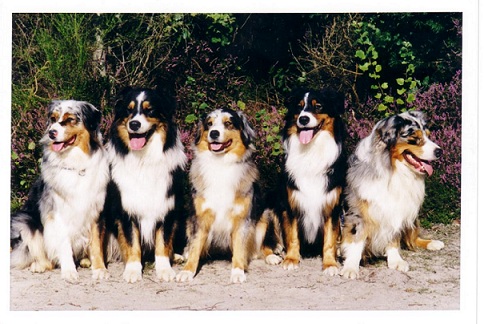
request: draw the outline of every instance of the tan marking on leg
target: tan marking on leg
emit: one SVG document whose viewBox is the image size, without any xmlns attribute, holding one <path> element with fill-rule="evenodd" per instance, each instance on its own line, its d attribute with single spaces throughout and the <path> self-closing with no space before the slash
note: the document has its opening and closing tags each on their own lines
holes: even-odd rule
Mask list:
<svg viewBox="0 0 484 324">
<path fill-rule="evenodd" d="M 286 251 L 286 255 L 283 262 L 283 267 L 297 267 L 300 261 L 300 243 L 298 233 L 298 226 L 297 219 L 290 220 L 287 214 L 287 212 L 283 212 L 283 224 L 285 239 Z"/>
<path fill-rule="evenodd" d="M 104 258 L 104 252 L 103 245 L 105 232 L 104 230 L 100 231 L 97 222 L 94 222 L 91 226 L 91 236 L 90 240 L 89 253 L 92 270 L 102 269 L 106 269 Z"/>
</svg>

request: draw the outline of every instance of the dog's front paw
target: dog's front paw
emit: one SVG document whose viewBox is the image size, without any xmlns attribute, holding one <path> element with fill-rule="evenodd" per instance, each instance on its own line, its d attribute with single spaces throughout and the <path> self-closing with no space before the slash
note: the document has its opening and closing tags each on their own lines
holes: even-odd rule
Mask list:
<svg viewBox="0 0 484 324">
<path fill-rule="evenodd" d="M 142 266 L 140 262 L 130 262 L 126 264 L 125 269 L 123 273 L 123 277 L 125 281 L 129 283 L 133 283 L 137 281 L 142 280 Z"/>
<path fill-rule="evenodd" d="M 170 268 L 161 269 L 157 269 L 156 273 L 159 280 L 167 282 L 173 281 L 175 279 L 176 275 L 175 271 L 170 267 Z"/>
<path fill-rule="evenodd" d="M 108 279 L 110 275 L 106 268 L 101 268 L 99 269 L 93 269 L 92 272 L 92 279 L 97 280 L 99 280 Z"/>
<path fill-rule="evenodd" d="M 239 268 L 233 268 L 231 271 L 231 283 L 242 283 L 246 281 L 246 276 L 244 270 Z"/>
<path fill-rule="evenodd" d="M 326 267 L 323 271 L 323 274 L 327 276 L 337 276 L 339 274 L 339 270 L 337 266 L 328 266 L 330 267 Z"/>
<path fill-rule="evenodd" d="M 282 265 L 285 270 L 294 270 L 299 268 L 299 259 L 291 258 L 286 257 L 283 261 Z"/>
<path fill-rule="evenodd" d="M 195 273 L 192 272 L 187 270 L 182 270 L 181 272 L 176 275 L 176 281 L 179 282 L 185 282 L 193 280 Z"/>
<path fill-rule="evenodd" d="M 445 245 L 442 241 L 436 240 L 431 240 L 431 241 L 427 246 L 427 250 L 433 250 L 431 251 L 441 250 Z"/>
<path fill-rule="evenodd" d="M 70 282 L 74 282 L 78 281 L 79 277 L 78 272 L 77 273 L 76 269 L 72 269 L 68 268 L 70 269 L 61 269 L 61 278 L 65 280 Z"/>
<path fill-rule="evenodd" d="M 275 254 L 269 254 L 271 255 L 267 255 L 265 259 L 265 262 L 270 265 L 276 265 L 281 263 L 283 259 L 279 256 Z"/>
<path fill-rule="evenodd" d="M 46 271 L 47 270 L 52 269 L 52 267 L 49 267 L 48 264 L 40 262 L 34 261 L 30 266 L 29 268 L 31 272 L 36 273 L 42 273 Z"/>
<path fill-rule="evenodd" d="M 409 263 L 401 259 L 399 260 L 393 260 L 395 261 L 389 260 L 388 262 L 388 266 L 390 269 L 394 269 L 403 272 L 408 272 L 409 270 Z"/>
<path fill-rule="evenodd" d="M 359 270 L 360 269 L 347 266 L 345 266 L 341 269 L 340 274 L 341 276 L 347 279 L 358 279 L 359 277 Z"/>
</svg>

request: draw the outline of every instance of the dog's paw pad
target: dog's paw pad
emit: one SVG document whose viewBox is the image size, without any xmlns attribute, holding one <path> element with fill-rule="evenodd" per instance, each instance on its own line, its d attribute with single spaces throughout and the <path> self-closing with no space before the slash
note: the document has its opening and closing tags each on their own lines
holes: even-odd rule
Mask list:
<svg viewBox="0 0 484 324">
<path fill-rule="evenodd" d="M 442 241 L 436 240 L 432 240 L 427 246 L 427 250 L 433 250 L 431 251 L 441 250 L 445 245 Z"/>
<path fill-rule="evenodd" d="M 336 266 L 330 266 L 328 267 L 327 267 L 323 270 L 323 274 L 327 276 L 334 276 L 338 275 L 339 271 L 338 267 Z"/>
<path fill-rule="evenodd" d="M 176 281 L 179 282 L 185 282 L 193 280 L 195 274 L 192 272 L 187 270 L 183 270 L 177 274 L 176 277 Z"/>
<path fill-rule="evenodd" d="M 294 259 L 288 259 L 286 258 L 283 262 L 283 268 L 286 270 L 295 270 L 299 268 L 299 261 Z"/>
<path fill-rule="evenodd" d="M 123 277 L 125 281 L 129 283 L 133 283 L 142 279 L 142 267 L 141 263 L 137 262 L 129 262 L 131 263 L 127 263 L 125 269 L 123 273 Z"/>
<path fill-rule="evenodd" d="M 239 268 L 233 268 L 231 272 L 231 283 L 242 283 L 246 281 L 246 276 L 244 270 Z"/>
<path fill-rule="evenodd" d="M 157 277 L 159 280 L 167 282 L 173 281 L 175 279 L 176 275 L 175 271 L 171 268 L 167 268 L 167 269 L 156 270 Z"/>
<path fill-rule="evenodd" d="M 399 260 L 397 261 L 388 263 L 388 267 L 391 269 L 394 269 L 403 272 L 408 272 L 409 270 L 409 263 L 403 260 Z"/>
<path fill-rule="evenodd" d="M 269 254 L 271 255 L 266 256 L 265 261 L 267 264 L 272 265 L 276 265 L 281 263 L 282 262 L 282 258 L 280 256 L 273 254 Z"/>
<path fill-rule="evenodd" d="M 349 279 L 358 279 L 359 277 L 359 269 L 355 269 L 348 267 L 342 267 L 344 268 L 340 271 L 340 275 L 344 278 Z"/>
<path fill-rule="evenodd" d="M 61 271 L 61 275 L 62 279 L 63 279 L 70 282 L 74 282 L 78 281 L 79 277 L 78 272 L 74 269 L 62 269 Z"/>
<path fill-rule="evenodd" d="M 100 269 L 93 269 L 92 272 L 92 279 L 97 280 L 108 279 L 109 277 L 110 276 L 108 270 L 104 268 Z"/>
</svg>

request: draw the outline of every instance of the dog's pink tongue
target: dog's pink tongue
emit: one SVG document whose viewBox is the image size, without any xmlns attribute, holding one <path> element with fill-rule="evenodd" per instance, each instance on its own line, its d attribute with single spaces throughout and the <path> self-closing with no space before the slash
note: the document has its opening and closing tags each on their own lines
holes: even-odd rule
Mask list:
<svg viewBox="0 0 484 324">
<path fill-rule="evenodd" d="M 313 136 L 313 134 L 314 130 L 310 129 L 311 130 L 301 130 L 299 135 L 299 139 L 302 144 L 307 144 L 312 140 Z"/>
<path fill-rule="evenodd" d="M 131 138 L 130 141 L 130 146 L 132 150 L 139 150 L 143 148 L 146 142 L 146 138 L 142 137 L 138 138 Z"/>
<path fill-rule="evenodd" d="M 433 168 L 430 164 L 423 161 L 421 161 L 422 163 L 422 165 L 429 176 L 431 176 L 433 172 Z"/>
<path fill-rule="evenodd" d="M 221 143 L 211 143 L 210 146 L 211 150 L 214 151 L 218 151 L 222 148 L 223 144 Z"/>
<path fill-rule="evenodd" d="M 52 145 L 52 149 L 56 152 L 57 152 L 61 151 L 64 146 L 64 143 L 62 142 L 57 142 L 59 143 L 54 142 Z"/>
</svg>

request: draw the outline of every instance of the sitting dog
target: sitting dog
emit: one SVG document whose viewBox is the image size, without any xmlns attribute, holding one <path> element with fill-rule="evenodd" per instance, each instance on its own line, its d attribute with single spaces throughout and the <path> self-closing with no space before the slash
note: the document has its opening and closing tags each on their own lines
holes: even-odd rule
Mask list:
<svg viewBox="0 0 484 324">
<path fill-rule="evenodd" d="M 256 223 L 260 214 L 257 208 L 257 201 L 258 193 L 257 182 L 259 174 L 256 166 L 252 160 L 254 132 L 248 122 L 246 116 L 239 112 L 227 108 L 214 110 L 199 124 L 194 146 L 194 157 L 189 175 L 193 190 L 193 200 L 194 214 L 189 218 L 187 228 L 188 243 L 187 250 L 187 261 L 182 271 L 177 275 L 176 280 L 180 282 L 192 280 L 198 269 L 200 258 L 206 255 L 211 251 L 231 252 L 232 258 L 231 283 L 241 283 L 246 281 L 245 271 L 255 251 L 254 236 Z"/>
<path fill-rule="evenodd" d="M 281 243 L 277 231 L 281 230 L 284 249 L 286 253 L 282 263 L 284 268 L 290 270 L 298 268 L 301 257 L 301 251 L 309 255 L 316 249 L 323 259 L 323 274 L 333 276 L 339 273 L 336 257 L 337 251 L 337 242 L 340 235 L 340 218 L 342 211 L 341 197 L 345 181 L 346 159 L 343 146 L 345 130 L 341 115 L 344 109 L 344 97 L 328 88 L 321 91 L 307 90 L 295 92 L 287 102 L 287 111 L 283 133 L 283 143 L 285 151 L 283 178 L 278 194 L 267 199 L 268 207 L 265 211 L 257 233 L 258 244 L 261 240 L 263 230 L 272 224 L 272 241 L 275 245 L 271 247 L 263 243 L 263 253 L 266 257 L 266 263 L 277 264 L 282 260 L 273 249 Z"/>
<path fill-rule="evenodd" d="M 98 221 L 104 203 L 109 175 L 108 162 L 103 148 L 99 125 L 101 118 L 101 112 L 88 102 L 69 100 L 56 100 L 49 105 L 47 129 L 40 142 L 43 147 L 43 156 L 40 176 L 31 189 L 27 202 L 20 211 L 11 216 L 11 266 L 19 268 L 30 267 L 31 272 L 43 272 L 59 265 L 61 269 L 61 277 L 69 281 L 76 281 L 79 277 L 75 264 L 89 255 L 94 278 L 104 278 L 108 276 L 105 266 Z"/>
<path fill-rule="evenodd" d="M 170 97 L 152 89 L 128 87 L 121 92 L 116 103 L 114 119 L 110 131 L 110 137 L 107 144 L 111 173 L 111 179 L 108 188 L 105 211 L 102 216 L 108 232 L 114 234 L 117 240 L 125 266 L 123 277 L 126 281 L 131 283 L 142 279 L 143 261 L 154 261 L 157 279 L 169 282 L 175 278 L 175 273 L 171 266 L 177 247 L 182 254 L 183 246 L 185 215 L 183 208 L 184 171 L 187 160 L 177 127 L 174 121 L 175 103 Z"/>
<path fill-rule="evenodd" d="M 344 226 L 342 238 L 342 250 L 345 261 L 340 274 L 344 277 L 353 279 L 358 277 L 360 261 L 363 253 L 375 256 L 386 256 L 389 268 L 405 272 L 409 270 L 409 264 L 400 257 L 400 245 L 402 240 L 410 247 L 418 247 L 431 250 L 439 250 L 445 246 L 442 242 L 434 240 L 425 240 L 418 237 L 419 225 L 417 217 L 425 195 L 425 176 L 434 173 L 430 162 L 442 156 L 442 149 L 428 138 L 429 134 L 424 113 L 417 111 L 410 111 L 401 114 L 388 117 L 377 123 L 369 136 L 360 141 L 354 154 L 350 157 L 345 194 L 348 209 L 344 217 Z"/>
</svg>

